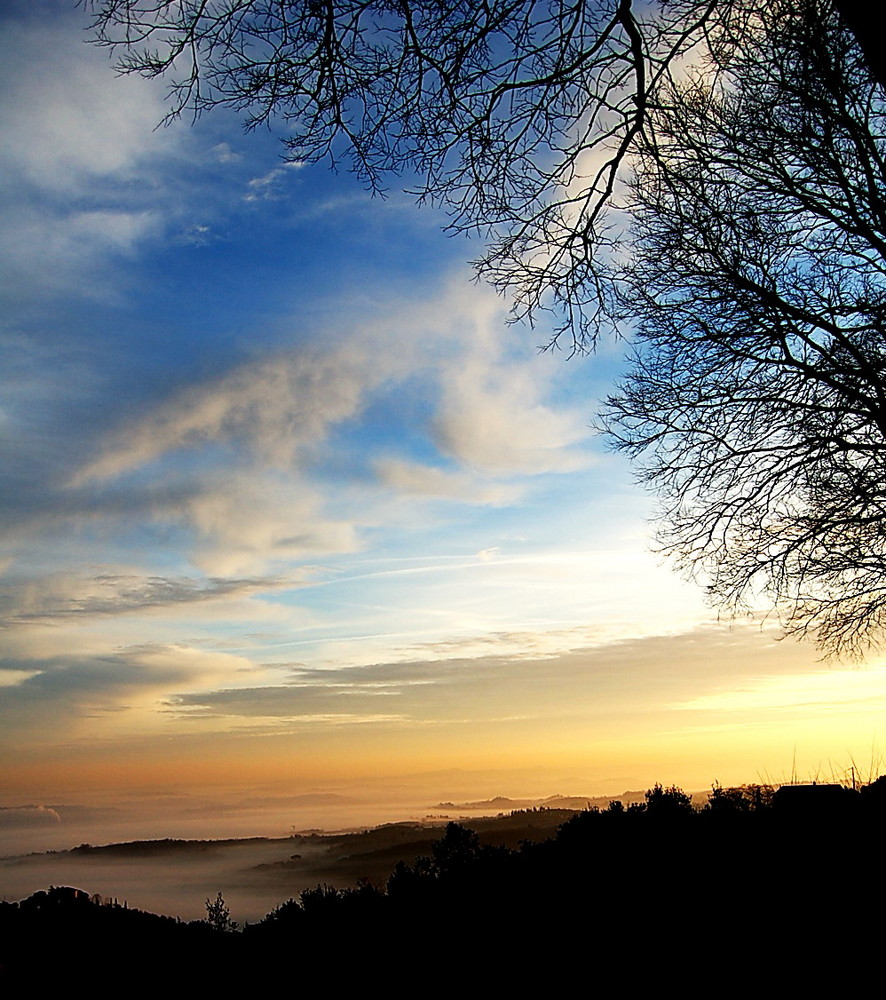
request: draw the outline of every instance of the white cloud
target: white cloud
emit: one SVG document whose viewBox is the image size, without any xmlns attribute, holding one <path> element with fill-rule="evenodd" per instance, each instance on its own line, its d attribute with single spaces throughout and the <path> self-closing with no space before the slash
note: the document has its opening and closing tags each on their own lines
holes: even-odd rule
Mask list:
<svg viewBox="0 0 886 1000">
<path fill-rule="evenodd" d="M 436 467 L 389 457 L 377 460 L 376 469 L 380 482 L 404 494 L 498 506 L 516 501 L 523 492 L 517 485 L 477 482 L 475 477 L 465 472 L 452 472 Z"/>
<path fill-rule="evenodd" d="M 431 430 L 444 451 L 475 471 L 510 475 L 572 470 L 588 465 L 588 454 L 577 446 L 588 437 L 585 415 L 544 404 L 545 379 L 532 361 L 508 359 L 500 331 L 500 305 L 492 292 L 476 293 L 454 287 L 432 303 L 399 307 L 391 303 L 390 318 L 385 323 L 356 323 L 353 331 L 328 344 L 282 352 L 237 367 L 224 376 L 184 389 L 108 442 L 101 456 L 81 470 L 72 483 L 109 479 L 149 463 L 171 451 L 200 448 L 212 443 L 245 443 L 261 465 L 281 469 L 298 465 L 301 452 L 322 442 L 331 427 L 357 415 L 369 396 L 405 378 L 423 377 L 429 394 L 433 380 L 442 384 L 442 396 Z M 409 492 L 452 496 L 474 492 L 481 502 L 501 502 L 507 495 L 472 485 L 467 475 L 390 457 L 378 459 L 383 481 Z"/>
<path fill-rule="evenodd" d="M 551 472 L 568 472 L 587 467 L 591 456 L 579 446 L 590 437 L 587 412 L 578 412 L 566 407 L 555 408 L 543 401 L 549 386 L 542 362 L 550 359 L 516 360 L 507 356 L 503 324 L 487 314 L 478 316 L 465 343 L 465 353 L 445 366 L 442 375 L 443 396 L 433 427 L 438 446 L 447 454 L 473 469 L 491 474 L 536 475 Z"/>
<path fill-rule="evenodd" d="M 410 524 L 417 528 L 424 515 L 414 502 L 416 497 L 485 506 L 510 506 L 521 499 L 527 487 L 517 479 L 549 471 L 565 472 L 588 464 L 588 453 L 580 447 L 587 433 L 577 413 L 545 403 L 549 377 L 535 358 L 510 357 L 502 330 L 502 305 L 490 291 L 453 286 L 426 303 L 390 303 L 384 319 L 360 318 L 339 334 L 239 364 L 226 373 L 182 388 L 106 438 L 98 455 L 70 478 L 69 489 L 92 490 L 132 472 L 138 478 L 121 485 L 124 490 L 150 473 L 152 487 L 186 471 L 187 489 L 159 491 L 152 509 L 156 520 L 182 523 L 192 534 L 191 558 L 202 571 L 214 574 L 256 574 L 323 553 L 353 552 L 363 548 L 362 528 Z M 422 421 L 410 431 L 432 453 L 435 440 L 444 451 L 439 464 L 392 453 L 390 440 L 363 426 L 363 413 L 375 403 L 396 414 L 404 384 Z M 323 472 L 327 447 L 337 449 L 332 475 Z M 357 466 L 350 470 L 340 459 L 350 449 Z M 402 503 L 389 503 L 392 489 Z M 403 504 L 413 505 L 404 519 Z"/>
<path fill-rule="evenodd" d="M 159 192 L 158 166 L 181 148 L 187 132 L 154 128 L 163 115 L 162 91 L 137 77 L 118 79 L 109 66 L 107 53 L 84 43 L 82 16 L 57 10 L 52 22 L 5 19 L 0 44 L 0 116 L 4 124 L 4 141 L 0 149 L 0 173 L 6 208 L 0 250 L 7 262 L 3 284 L 8 291 L 20 294 L 76 289 L 87 294 L 106 294 L 106 283 L 95 269 L 156 231 L 163 199 Z"/>
<path fill-rule="evenodd" d="M 814 707 L 835 712 L 860 704 L 872 707 L 886 703 L 886 667 L 881 664 L 860 669 L 856 668 L 844 669 L 824 668 L 814 671 L 781 676 L 762 675 L 745 679 L 738 687 L 726 688 L 692 698 L 678 704 L 676 708 L 705 712 L 754 712 L 775 710 L 780 711 L 803 709 Z"/>
<path fill-rule="evenodd" d="M 222 142 L 215 145 L 211 151 L 216 157 L 219 162 L 224 163 L 231 163 L 239 161 L 242 158 L 240 153 L 234 151 L 227 142 Z"/>
<path fill-rule="evenodd" d="M 245 441 L 252 455 L 267 467 L 286 468 L 296 463 L 302 448 L 315 446 L 327 435 L 330 426 L 356 413 L 366 392 L 384 373 L 375 376 L 364 352 L 354 349 L 277 354 L 263 360 L 239 366 L 225 376 L 181 391 L 133 426 L 126 428 L 106 446 L 104 454 L 74 477 L 73 486 L 91 480 L 108 479 L 144 465 L 171 451 L 202 448 L 215 442 Z"/>
<path fill-rule="evenodd" d="M 102 178 L 143 180 L 138 167 L 158 154 L 173 149 L 179 140 L 173 131 L 154 128 L 164 115 L 162 90 L 137 77 L 118 78 L 111 70 L 107 52 L 85 44 L 81 18 L 57 13 L 56 26 L 49 28 L 45 20 L 32 24 L 6 21 L 0 43 L 0 73 L 3 79 L 0 103 L 7 138 L 0 156 L 5 168 L 45 190 L 72 195 Z"/>
<path fill-rule="evenodd" d="M 537 475 L 553 472 L 560 473 L 576 471 L 590 465 L 590 457 L 572 446 L 577 445 L 587 433 L 572 415 L 557 412 L 541 404 L 527 405 L 519 398 L 519 391 L 513 385 L 491 384 L 466 373 L 449 387 L 445 408 L 435 422 L 436 439 L 441 449 L 454 458 L 476 469 L 489 473 Z"/>
<path fill-rule="evenodd" d="M 286 179 L 292 176 L 293 172 L 299 170 L 304 164 L 297 161 L 291 161 L 277 167 L 263 175 L 251 179 L 247 185 L 247 192 L 243 199 L 248 202 L 262 200 L 268 200 L 283 197 L 285 191 L 283 190 Z"/>
<path fill-rule="evenodd" d="M 271 480 L 232 475 L 225 485 L 188 501 L 181 512 L 187 522 L 196 529 L 200 538 L 192 560 L 203 571 L 218 576 L 265 571 L 268 565 L 286 564 L 323 554 L 353 552 L 360 548 L 355 525 L 349 522 L 325 518 L 320 511 L 321 504 L 318 497 L 296 478 Z"/>
<path fill-rule="evenodd" d="M 42 296 L 75 289 L 88 296 L 102 299 L 114 294 L 107 282 L 96 280 L 95 266 L 113 256 L 130 254 L 142 241 L 159 233 L 162 220 L 157 213 L 147 210 L 113 210 L 57 211 L 45 205 L 41 207 L 16 205 L 5 216 L 6 227 L 0 237 L 0 253 L 5 263 L 0 285 L 3 291 L 15 295 L 29 289 Z"/>
</svg>

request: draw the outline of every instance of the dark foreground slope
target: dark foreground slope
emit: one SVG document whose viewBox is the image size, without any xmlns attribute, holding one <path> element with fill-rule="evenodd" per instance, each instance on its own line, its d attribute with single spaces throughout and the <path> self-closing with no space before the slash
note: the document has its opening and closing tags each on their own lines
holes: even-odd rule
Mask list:
<svg viewBox="0 0 886 1000">
<path fill-rule="evenodd" d="M 214 928 L 204 922 L 187 924 L 91 901 L 69 889 L 0 908 L 0 951 L 6 979 L 20 983 L 99 976 L 124 987 L 129 981 L 180 992 L 194 988 L 348 989 L 421 990 L 581 986 L 583 990 L 628 985 L 725 996 L 838 987 L 844 992 L 870 973 L 881 950 L 879 910 L 886 881 L 879 851 L 884 825 L 881 790 L 819 792 L 773 802 L 759 790 L 715 793 L 707 809 L 697 812 L 679 790 L 655 787 L 642 806 L 583 812 L 565 823 L 551 840 L 513 847 L 483 845 L 472 831 L 451 823 L 425 859 L 398 865 L 382 887 L 368 882 L 350 891 L 319 887 L 281 905 L 261 921 L 237 931 Z"/>
</svg>

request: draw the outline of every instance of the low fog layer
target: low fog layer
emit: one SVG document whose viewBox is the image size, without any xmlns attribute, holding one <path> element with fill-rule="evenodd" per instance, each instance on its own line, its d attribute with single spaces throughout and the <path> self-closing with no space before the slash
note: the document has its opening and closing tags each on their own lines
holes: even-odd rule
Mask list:
<svg viewBox="0 0 886 1000">
<path fill-rule="evenodd" d="M 349 886 L 364 878 L 382 884 L 400 859 L 410 863 L 418 856 L 431 854 L 431 844 L 441 836 L 448 818 L 467 819 L 487 842 L 515 847 L 521 840 L 543 840 L 552 835 L 561 823 L 575 813 L 558 797 L 559 806 L 549 806 L 491 817 L 437 816 L 421 821 L 407 821 L 345 834 L 301 833 L 285 838 L 199 841 L 157 840 L 94 847 L 84 844 L 74 850 L 6 858 L 0 861 L 0 885 L 5 899 L 20 899 L 51 885 L 70 885 L 138 908 L 189 919 L 205 917 L 205 902 L 221 891 L 236 921 L 256 921 L 280 903 L 318 884 Z"/>
<path fill-rule="evenodd" d="M 51 885 L 70 885 L 127 903 L 132 907 L 194 920 L 206 916 L 205 901 L 222 891 L 237 920 L 255 920 L 292 895 L 318 882 L 319 872 L 311 862 L 314 857 L 326 852 L 298 843 L 298 852 L 306 862 L 297 872 L 277 869 L 256 870 L 258 866 L 289 860 L 296 842 L 288 840 L 252 840 L 170 844 L 152 849 L 139 846 L 123 851 L 80 851 L 33 855 L 0 861 L 0 895 L 7 900 L 18 900 Z"/>
</svg>

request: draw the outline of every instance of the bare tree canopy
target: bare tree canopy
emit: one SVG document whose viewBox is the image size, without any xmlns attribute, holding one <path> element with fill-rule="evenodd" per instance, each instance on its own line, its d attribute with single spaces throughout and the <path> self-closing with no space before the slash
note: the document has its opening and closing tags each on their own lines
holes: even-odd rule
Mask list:
<svg viewBox="0 0 886 1000">
<path fill-rule="evenodd" d="M 488 250 L 477 264 L 480 274 L 514 297 L 516 315 L 530 319 L 540 308 L 552 308 L 561 318 L 560 330 L 579 348 L 592 345 L 606 319 L 611 285 L 610 251 L 625 223 L 610 216 L 620 171 L 639 134 L 650 127 L 646 104 L 675 59 L 701 44 L 714 23 L 718 5 L 708 0 L 677 0 L 647 7 L 641 20 L 628 0 L 552 0 L 542 3 L 519 0 L 404 0 L 396 3 L 367 0 L 83 0 L 92 13 L 96 41 L 117 51 L 121 71 L 168 78 L 171 89 L 171 117 L 227 105 L 242 114 L 249 128 L 272 120 L 287 129 L 290 156 L 304 162 L 347 163 L 372 190 L 382 190 L 390 175 L 407 172 L 418 178 L 414 194 L 447 209 L 451 232 L 479 234 Z M 730 19 L 717 13 L 719 28 Z"/>
<path fill-rule="evenodd" d="M 121 70 L 171 79 L 171 116 L 229 105 L 254 126 L 272 119 L 285 125 L 293 159 L 347 163 L 373 190 L 402 170 L 419 178 L 415 194 L 448 209 L 451 231 L 480 234 L 487 243 L 478 271 L 513 298 L 518 318 L 551 308 L 576 349 L 591 347 L 602 331 L 614 329 L 636 337 L 635 361 L 604 419 L 619 444 L 638 459 L 644 481 L 663 498 L 662 545 L 683 568 L 704 578 L 714 602 L 731 610 L 754 604 L 762 589 L 792 632 L 814 635 L 827 653 L 860 653 L 886 630 L 886 349 L 884 345 L 886 221 L 882 58 L 865 34 L 864 12 L 855 0 L 660 0 L 633 7 L 630 0 L 511 0 L 375 3 L 364 0 L 88 0 L 98 42 L 118 49 Z"/>
<path fill-rule="evenodd" d="M 644 479 L 663 499 L 661 543 L 683 567 L 707 580 L 715 604 L 735 609 L 752 603 L 759 588 L 765 590 L 791 632 L 815 635 L 826 653 L 853 655 L 876 641 L 886 627 L 886 343 L 886 121 L 882 96 L 853 37 L 824 3 L 775 5 L 738 46 L 710 52 L 721 73 L 693 72 L 658 89 L 654 111 L 656 134 L 635 159 L 632 258 L 624 273 L 624 311 L 637 330 L 635 361 L 620 390 L 610 401 L 608 424 L 623 448 L 638 457 Z"/>
</svg>

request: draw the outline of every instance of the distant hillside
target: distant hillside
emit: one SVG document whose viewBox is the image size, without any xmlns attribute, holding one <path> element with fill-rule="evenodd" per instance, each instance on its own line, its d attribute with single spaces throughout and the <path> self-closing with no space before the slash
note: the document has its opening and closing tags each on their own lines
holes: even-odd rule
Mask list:
<svg viewBox="0 0 886 1000">
<path fill-rule="evenodd" d="M 633 802 L 643 802 L 645 791 L 625 791 L 619 795 L 599 796 L 572 796 L 554 795 L 539 799 L 513 799 L 501 796 L 488 799 L 457 803 L 447 801 L 438 803 L 430 808 L 437 810 L 443 810 L 473 812 L 474 811 L 544 809 L 550 808 L 572 810 L 581 810 L 594 807 L 605 808 L 612 801 L 617 800 L 627 805 Z"/>
</svg>

